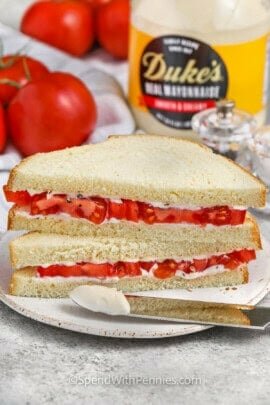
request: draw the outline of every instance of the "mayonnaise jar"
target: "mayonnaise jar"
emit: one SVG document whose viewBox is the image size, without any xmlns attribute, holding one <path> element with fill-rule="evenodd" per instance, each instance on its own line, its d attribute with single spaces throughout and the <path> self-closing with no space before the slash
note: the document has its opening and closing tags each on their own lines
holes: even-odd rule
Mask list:
<svg viewBox="0 0 270 405">
<path fill-rule="evenodd" d="M 191 117 L 199 111 L 214 106 L 217 99 L 229 98 L 234 100 L 238 108 L 255 115 L 259 124 L 265 123 L 268 92 L 267 74 L 268 66 L 268 46 L 270 26 L 270 0 L 133 0 L 130 36 L 129 79 L 129 99 L 138 127 L 149 133 L 187 137 L 195 137 L 191 130 Z"/>
</svg>

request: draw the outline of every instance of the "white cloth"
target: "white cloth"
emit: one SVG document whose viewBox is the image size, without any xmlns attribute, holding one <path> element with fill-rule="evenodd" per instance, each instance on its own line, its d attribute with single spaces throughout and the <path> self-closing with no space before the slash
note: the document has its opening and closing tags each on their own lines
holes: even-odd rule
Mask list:
<svg viewBox="0 0 270 405">
<path fill-rule="evenodd" d="M 98 119 L 96 128 L 91 137 L 91 142 L 95 143 L 102 141 L 112 134 L 128 134 L 133 132 L 135 128 L 134 119 L 129 109 L 124 96 L 127 86 L 127 63 L 122 61 L 116 61 L 100 48 L 92 52 L 86 57 L 82 59 L 73 58 L 65 53 L 30 38 L 22 34 L 18 31 L 5 25 L 0 22 L 0 38 L 3 42 L 5 53 L 11 54 L 23 48 L 25 53 L 41 61 L 51 70 L 55 70 L 69 72 L 79 77 L 91 90 L 96 102 L 98 111 Z M 5 183 L 8 176 L 7 172 L 19 162 L 22 156 L 10 144 L 6 149 L 4 154 L 0 155 L 0 186 Z M 8 0 L 8 2 L 0 1 L 0 21 L 3 21 L 3 16 L 9 17 L 8 21 L 15 27 L 16 27 L 23 8 L 19 7 L 19 13 L 12 14 L 15 9 L 16 0 Z M 1 186 L 0 195 L 0 232 L 6 230 L 6 222 L 8 206 L 4 198 Z M 7 13 L 3 5 L 3 3 L 10 7 L 12 13 Z M 24 7 L 30 1 L 23 1 Z"/>
</svg>

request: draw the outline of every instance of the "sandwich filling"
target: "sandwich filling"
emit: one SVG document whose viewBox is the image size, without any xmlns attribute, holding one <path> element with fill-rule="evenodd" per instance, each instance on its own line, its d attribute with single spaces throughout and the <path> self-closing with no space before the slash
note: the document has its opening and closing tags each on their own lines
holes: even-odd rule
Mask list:
<svg viewBox="0 0 270 405">
<path fill-rule="evenodd" d="M 86 197 L 80 194 L 73 196 L 62 194 L 54 194 L 45 192 L 37 194 L 31 194 L 26 191 L 10 191 L 5 185 L 4 190 L 7 201 L 15 203 L 17 206 L 22 208 L 32 216 L 43 215 L 45 216 L 55 214 L 66 214 L 72 217 L 86 219 L 95 224 L 101 224 L 109 221 L 118 220 L 130 221 L 135 223 L 142 222 L 150 225 L 160 223 L 166 223 L 175 224 L 184 223 L 205 226 L 209 224 L 217 226 L 228 225 L 240 225 L 244 223 L 246 214 L 246 209 L 226 206 L 200 207 L 177 207 L 167 206 L 163 204 L 141 202 L 124 199 L 115 199 L 96 197 Z"/>
<path fill-rule="evenodd" d="M 256 258 L 256 254 L 254 250 L 248 249 L 242 249 L 225 254 L 213 255 L 203 258 L 188 260 L 180 260 L 178 261 L 169 259 L 161 262 L 155 261 L 148 261 L 105 263 L 87 263 L 83 262 L 68 265 L 60 264 L 45 266 L 39 266 L 36 268 L 37 276 L 42 278 L 47 277 L 85 277 L 97 279 L 115 280 L 115 278 L 147 276 L 153 277 L 159 279 L 166 279 L 177 276 L 185 278 L 194 278 L 225 271 L 236 270 L 240 266 Z"/>
</svg>

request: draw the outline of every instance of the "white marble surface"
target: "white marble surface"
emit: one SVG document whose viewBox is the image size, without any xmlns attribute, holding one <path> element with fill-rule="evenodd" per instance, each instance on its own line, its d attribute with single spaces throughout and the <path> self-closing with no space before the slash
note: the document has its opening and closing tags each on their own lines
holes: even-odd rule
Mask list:
<svg viewBox="0 0 270 405">
<path fill-rule="evenodd" d="M 159 340 L 122 340 L 89 336 L 59 329 L 38 323 L 19 315 L 0 303 L 0 345 L 1 349 L 0 368 L 0 405 L 87 404 L 162 404 L 166 403 L 175 404 L 199 405 L 210 404 L 236 404 L 240 405 L 253 404 L 269 404 L 270 392 L 269 380 L 270 374 L 270 331 L 260 332 L 221 328 L 214 328 L 195 335 Z M 175 385 L 173 379 L 185 378 L 189 379 L 195 377 L 202 379 L 199 384 L 187 385 Z M 261 218 L 263 234 L 270 237 L 270 222 Z M 169 379 L 156 385 L 146 380 L 150 378 Z M 125 381 L 128 376 L 137 378 L 137 384 L 130 380 L 128 385 Z M 94 379 L 90 385 L 90 379 L 97 377 L 105 381 L 96 384 Z M 118 383 L 113 384 L 113 378 L 119 378 Z M 146 379 L 144 384 L 142 378 Z"/>
</svg>

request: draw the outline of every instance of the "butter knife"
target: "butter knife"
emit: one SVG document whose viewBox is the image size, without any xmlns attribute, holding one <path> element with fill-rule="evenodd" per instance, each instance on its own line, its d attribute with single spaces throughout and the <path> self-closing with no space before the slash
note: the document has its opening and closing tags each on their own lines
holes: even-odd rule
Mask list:
<svg viewBox="0 0 270 405">
<path fill-rule="evenodd" d="M 142 296 L 134 294 L 130 295 L 117 292 L 117 294 L 121 294 L 129 309 L 125 314 L 115 314 L 109 316 L 116 316 L 123 315 L 128 317 L 171 322 L 209 325 L 241 328 L 246 329 L 265 330 L 270 324 L 270 307 L 221 303 L 175 299 L 161 298 L 146 296 Z M 86 309 L 97 312 L 108 314 L 102 307 L 93 309 L 89 303 L 89 295 L 75 294 L 74 291 L 70 293 L 70 298 L 78 305 Z M 107 297 L 102 295 L 103 302 Z"/>
</svg>

